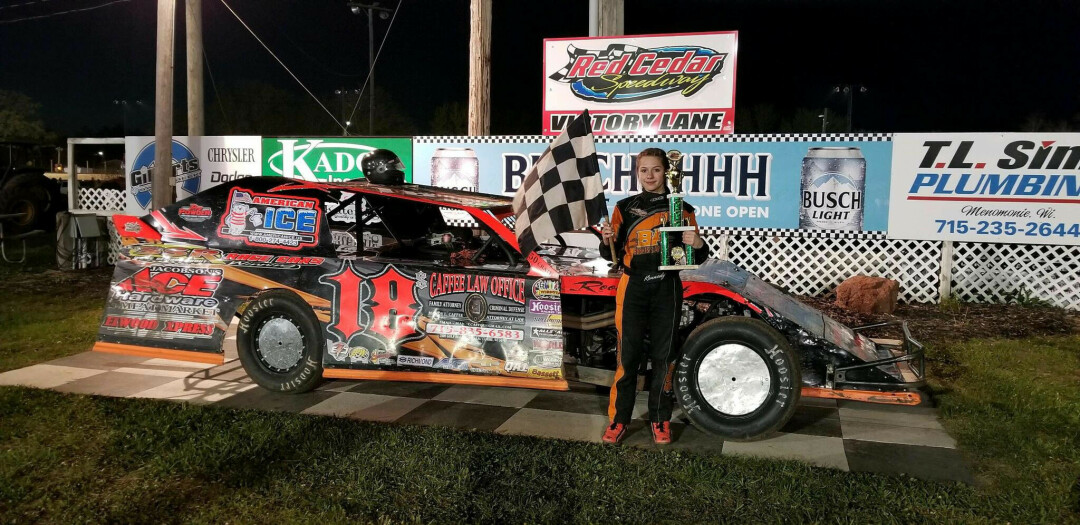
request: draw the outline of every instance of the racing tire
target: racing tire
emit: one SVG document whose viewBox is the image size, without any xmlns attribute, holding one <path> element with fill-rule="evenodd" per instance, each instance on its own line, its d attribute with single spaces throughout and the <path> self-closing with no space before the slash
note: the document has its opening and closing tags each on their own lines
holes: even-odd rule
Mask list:
<svg viewBox="0 0 1080 525">
<path fill-rule="evenodd" d="M 692 424 L 704 431 L 731 441 L 751 441 L 761 439 L 781 428 L 793 415 L 801 393 L 801 376 L 797 356 L 788 341 L 778 332 L 763 321 L 745 317 L 728 317 L 709 321 L 696 328 L 686 340 L 676 364 L 674 392 L 682 409 Z"/>
<path fill-rule="evenodd" d="M 309 305 L 290 292 L 275 290 L 258 295 L 245 309 L 238 326 L 237 341 L 238 356 L 245 371 L 261 387 L 278 392 L 295 394 L 310 391 L 322 381 L 322 360 L 323 346 L 320 325 Z"/>
<path fill-rule="evenodd" d="M 36 229 L 50 231 L 55 228 L 56 213 L 66 206 L 60 193 L 58 184 L 38 173 L 20 173 L 13 176 L 0 190 L 0 214 L 17 213 L 24 214 L 20 217 L 5 220 L 5 225 L 11 233 L 20 233 Z"/>
</svg>

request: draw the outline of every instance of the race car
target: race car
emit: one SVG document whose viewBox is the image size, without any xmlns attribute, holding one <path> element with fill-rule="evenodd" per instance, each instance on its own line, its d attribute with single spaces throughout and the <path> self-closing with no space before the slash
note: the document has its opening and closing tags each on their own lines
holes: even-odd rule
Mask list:
<svg viewBox="0 0 1080 525">
<path fill-rule="evenodd" d="M 232 321 L 237 321 L 237 353 L 245 371 L 260 387 L 295 394 L 313 389 L 323 378 L 410 381 L 566 390 L 570 379 L 610 387 L 616 360 L 615 297 L 620 272 L 599 256 L 596 229 L 567 235 L 524 255 L 514 237 L 511 198 L 410 184 L 382 184 L 366 181 L 319 183 L 273 177 L 254 177 L 228 182 L 141 217 L 117 215 L 112 219 L 122 246 L 94 350 L 213 363 L 224 362 L 223 341 Z M 870 327 L 848 328 L 728 262 L 710 258 L 695 270 L 682 270 L 683 298 L 673 389 L 683 413 L 696 426 L 729 440 L 756 440 L 778 429 L 791 417 L 801 396 L 911 405 L 926 401 L 923 348 L 902 324 L 903 339 L 875 342 L 861 333 Z"/>
</svg>

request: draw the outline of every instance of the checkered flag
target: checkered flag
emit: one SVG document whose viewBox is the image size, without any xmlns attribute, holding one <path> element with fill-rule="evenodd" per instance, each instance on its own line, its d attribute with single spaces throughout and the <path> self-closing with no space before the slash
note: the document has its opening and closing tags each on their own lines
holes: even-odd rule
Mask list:
<svg viewBox="0 0 1080 525">
<path fill-rule="evenodd" d="M 513 207 L 516 218 L 515 231 L 522 253 L 527 255 L 541 243 L 552 239 L 559 233 L 581 229 L 598 223 L 607 213 L 589 114 L 585 111 L 568 124 L 566 128 L 552 143 L 527 174 L 514 196 Z"/>
</svg>

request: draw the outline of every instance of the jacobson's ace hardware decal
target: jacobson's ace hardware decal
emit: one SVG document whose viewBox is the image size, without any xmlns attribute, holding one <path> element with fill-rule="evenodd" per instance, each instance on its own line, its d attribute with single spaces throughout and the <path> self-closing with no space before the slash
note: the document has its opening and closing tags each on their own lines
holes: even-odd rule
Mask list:
<svg viewBox="0 0 1080 525">
<path fill-rule="evenodd" d="M 408 269 L 395 265 L 381 266 L 346 260 L 337 272 L 320 278 L 319 282 L 332 291 L 333 315 L 327 327 L 328 367 L 397 370 L 456 372 L 551 379 L 562 379 L 562 334 L 557 280 L 528 278 L 522 276 L 464 272 L 433 268 Z M 541 290 L 544 299 L 539 299 L 533 290 Z"/>
<path fill-rule="evenodd" d="M 218 232 L 220 237 L 228 239 L 239 240 L 246 245 L 267 248 L 297 249 L 314 246 L 318 243 L 322 209 L 319 208 L 317 199 L 284 196 L 258 193 L 240 188 L 235 188 L 230 193 L 227 204 L 227 213 L 223 215 Z"/>
</svg>

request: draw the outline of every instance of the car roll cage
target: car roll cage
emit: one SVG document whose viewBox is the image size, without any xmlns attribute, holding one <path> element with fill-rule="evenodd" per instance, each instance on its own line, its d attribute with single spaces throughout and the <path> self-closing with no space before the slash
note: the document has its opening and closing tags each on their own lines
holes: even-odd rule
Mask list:
<svg viewBox="0 0 1080 525">
<path fill-rule="evenodd" d="M 904 338 L 900 345 L 876 343 L 880 347 L 887 349 L 894 356 L 857 364 L 839 367 L 829 364 L 826 368 L 826 388 L 859 387 L 893 390 L 897 387 L 914 388 L 920 388 L 926 384 L 925 373 L 925 347 L 911 336 L 906 320 L 895 320 L 856 327 L 851 330 L 856 333 L 877 328 L 900 326 L 902 330 Z M 848 373 L 853 371 L 879 367 L 903 362 L 914 363 L 912 370 L 917 379 L 913 381 L 885 382 L 847 380 Z"/>
</svg>

